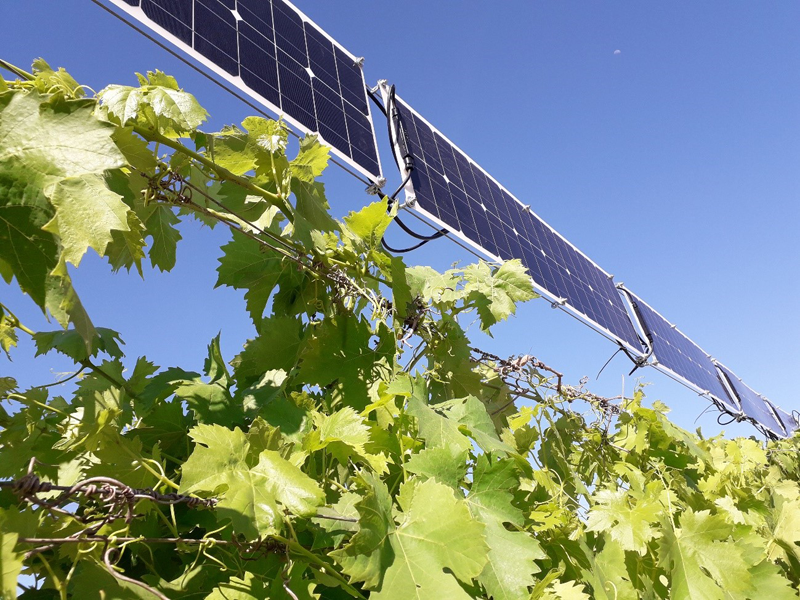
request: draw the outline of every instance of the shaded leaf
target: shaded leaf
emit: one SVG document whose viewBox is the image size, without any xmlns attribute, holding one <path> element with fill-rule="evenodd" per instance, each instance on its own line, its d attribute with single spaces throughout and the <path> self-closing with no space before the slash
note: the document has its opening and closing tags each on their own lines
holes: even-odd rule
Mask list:
<svg viewBox="0 0 800 600">
<path fill-rule="evenodd" d="M 284 272 L 291 269 L 296 269 L 297 265 L 287 260 L 278 253 L 270 251 L 256 241 L 238 232 L 234 232 L 232 241 L 222 247 L 224 254 L 219 260 L 220 264 L 217 270 L 219 275 L 216 286 L 225 285 L 238 289 L 246 290 L 245 297 L 247 308 L 256 327 L 261 328 L 264 319 L 263 315 L 270 298 Z"/>
<path fill-rule="evenodd" d="M 432 478 L 452 488 L 459 488 L 466 475 L 468 463 L 468 451 L 460 450 L 451 446 L 425 448 L 410 458 L 406 464 L 406 471 L 428 478 Z"/>
<path fill-rule="evenodd" d="M 36 356 L 42 355 L 54 350 L 71 358 L 76 362 L 80 362 L 90 357 L 95 357 L 99 352 L 103 352 L 114 358 L 121 358 L 124 354 L 117 343 L 123 343 L 118 332 L 107 328 L 100 327 L 95 329 L 96 334 L 91 341 L 89 351 L 81 335 L 75 330 L 40 332 L 35 333 L 33 337 L 37 349 Z"/>
<path fill-rule="evenodd" d="M 162 271 L 169 271 L 174 267 L 176 260 L 176 251 L 177 243 L 182 237 L 175 227 L 179 220 L 170 208 L 166 206 L 152 204 L 145 209 L 147 215 L 143 221 L 146 232 L 146 236 L 152 238 L 148 251 L 152 266 Z"/>
<path fill-rule="evenodd" d="M 262 324 L 263 333 L 258 337 L 246 343 L 243 351 L 231 361 L 237 381 L 244 381 L 253 382 L 269 371 L 280 370 L 288 373 L 295 367 L 299 354 L 302 350 L 303 330 L 303 324 L 301 320 L 293 317 L 273 317 L 264 320 Z"/>
</svg>

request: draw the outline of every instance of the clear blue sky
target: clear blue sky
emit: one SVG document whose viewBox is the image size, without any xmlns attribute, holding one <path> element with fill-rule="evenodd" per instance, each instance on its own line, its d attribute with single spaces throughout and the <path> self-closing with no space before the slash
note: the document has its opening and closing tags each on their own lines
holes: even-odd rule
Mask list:
<svg viewBox="0 0 800 600">
<path fill-rule="evenodd" d="M 297 6 L 356 55 L 363 55 L 369 84 L 382 77 L 397 85 L 398 93 L 576 246 L 648 302 L 747 382 L 787 410 L 800 409 L 794 378 L 800 366 L 800 3 L 782 2 L 297 2 Z M 212 290 L 219 244 L 227 237 L 191 226 L 184 229 L 177 270 L 165 275 L 148 271 L 143 284 L 136 275 L 110 275 L 106 264 L 88 258 L 77 273 L 76 284 L 97 324 L 121 330 L 130 357 L 145 354 L 160 365 L 200 369 L 206 344 L 221 329 L 224 351 L 230 359 L 252 333 L 240 294 L 227 289 Z M 134 83 L 133 73 L 157 67 L 176 76 L 213 115 L 209 128 L 239 121 L 252 111 L 89 1 L 3 0 L 0 56 L 22 66 L 41 55 L 55 66 L 64 66 L 80 81 L 98 89 L 108 83 Z M 593 381 L 615 346 L 543 301 L 527 304 L 513 321 L 496 327 L 494 339 L 478 339 L 480 346 L 502 355 L 531 353 L 566 373 L 574 384 L 583 374 L 591 377 L 591 389 L 609 395 L 620 393 L 624 375 L 631 369 L 626 358 L 616 357 L 598 381 Z M 638 374 L 652 384 L 646 390 L 673 407 L 676 421 L 689 429 L 707 403 L 652 369 Z M 14 374 L 25 386 L 53 381 L 69 364 L 58 359 L 33 360 L 33 349 L 25 342 L 11 364 L 0 358 L 0 375 Z M 370 201 L 361 184 L 332 166 L 325 178 L 335 212 L 341 215 Z M 444 267 L 471 257 L 446 240 L 408 256 L 408 263 Z M 34 329 L 48 327 L 28 300 L 12 289 L 0 287 L 0 296 Z M 398 183 L 381 124 L 377 123 L 383 163 L 390 185 Z M 710 413 L 699 418 L 704 433 L 720 430 Z M 725 428 L 728 433 L 752 434 L 751 427 Z M 626 392 L 635 380 L 624 377 Z"/>
</svg>

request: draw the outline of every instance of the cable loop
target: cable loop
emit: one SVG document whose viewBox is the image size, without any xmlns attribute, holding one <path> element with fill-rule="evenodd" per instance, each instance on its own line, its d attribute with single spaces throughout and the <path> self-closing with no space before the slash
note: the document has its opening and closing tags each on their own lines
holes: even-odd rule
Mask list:
<svg viewBox="0 0 800 600">
<path fill-rule="evenodd" d="M 403 154 L 404 165 L 401 167 L 393 150 L 392 155 L 399 170 L 407 173 L 405 178 L 393 194 L 388 197 L 389 203 L 387 207 L 391 208 L 398 194 L 403 190 L 410 180 L 414 167 L 414 159 L 408 147 L 407 138 L 402 129 L 402 125 L 396 105 L 395 96 L 395 86 L 391 85 L 387 107 L 380 106 L 382 111 L 386 116 L 390 142 L 393 149 L 398 148 Z M 431 235 L 418 234 L 409 227 L 396 215 L 393 220 L 408 234 L 422 242 L 406 248 L 394 248 L 385 241 L 385 236 L 381 240 L 382 246 L 388 251 L 398 254 L 411 252 L 423 246 L 429 242 L 439 238 L 450 232 L 445 227 Z M 393 119 L 400 130 L 401 140 L 397 139 L 392 125 Z M 372 93 L 373 100 L 377 103 Z"/>
</svg>

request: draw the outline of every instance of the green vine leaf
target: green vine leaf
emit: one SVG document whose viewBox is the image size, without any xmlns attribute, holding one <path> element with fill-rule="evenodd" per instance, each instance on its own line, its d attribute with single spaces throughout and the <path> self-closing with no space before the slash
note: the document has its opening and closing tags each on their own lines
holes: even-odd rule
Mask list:
<svg viewBox="0 0 800 600">
<path fill-rule="evenodd" d="M 117 580 L 103 567 L 90 560 L 86 560 L 81 563 L 73 581 L 74 589 L 74 596 L 88 600 L 104 600 L 111 597 L 117 600 L 153 600 L 153 594 L 134 584 Z"/>
<path fill-rule="evenodd" d="M 433 448 L 450 448 L 457 453 L 466 452 L 472 449 L 472 444 L 467 436 L 459 429 L 458 422 L 438 412 L 433 408 L 425 405 L 419 397 L 413 396 L 408 400 L 407 414 L 416 418 L 420 438 L 425 440 L 426 444 Z"/>
<path fill-rule="evenodd" d="M 263 374 L 269 371 L 280 370 L 284 372 L 290 372 L 298 362 L 304 336 L 302 321 L 293 317 L 283 316 L 269 318 L 262 321 L 262 328 L 264 332 L 258 337 L 246 343 L 243 352 L 236 356 L 231 363 L 234 369 L 234 375 L 238 382 L 254 383 Z"/>
<path fill-rule="evenodd" d="M 428 447 L 413 455 L 405 465 L 407 471 L 421 476 L 425 478 L 430 478 L 455 489 L 459 488 L 467 473 L 468 459 L 468 451 L 448 445 L 441 447 Z"/>
<path fill-rule="evenodd" d="M 183 237 L 175 227 L 179 220 L 168 206 L 150 205 L 144 211 L 146 215 L 142 220 L 146 230 L 146 235 L 152 238 L 148 251 L 152 266 L 158 268 L 161 272 L 169 271 L 175 266 L 177 242 Z"/>
<path fill-rule="evenodd" d="M 224 253 L 219 261 L 217 286 L 226 285 L 234 288 L 247 290 L 245 294 L 248 310 L 256 327 L 261 328 L 266 307 L 270 297 L 278 285 L 284 272 L 292 268 L 291 263 L 276 252 L 268 251 L 254 239 L 234 231 L 232 240 L 222 248 Z"/>
<path fill-rule="evenodd" d="M 643 556 L 647 551 L 647 544 L 658 535 L 657 524 L 665 509 L 660 500 L 663 489 L 658 483 L 650 483 L 645 493 L 636 498 L 624 490 L 601 490 L 594 495 L 595 504 L 590 510 L 587 525 L 587 531 L 601 531 L 609 533 L 612 539 L 621 545 L 624 550 L 636 552 Z"/>
<path fill-rule="evenodd" d="M 17 580 L 23 567 L 22 554 L 15 551 L 15 547 L 18 537 L 16 533 L 9 533 L 2 530 L 3 523 L 0 520 L 0 599 L 5 600 L 11 600 L 17 598 Z"/>
<path fill-rule="evenodd" d="M 525 268 L 518 259 L 506 261 L 498 268 L 493 269 L 486 263 L 482 261 L 464 268 L 466 283 L 464 290 L 470 301 L 476 305 L 481 322 L 481 329 L 488 332 L 490 327 L 501 321 L 505 320 L 516 312 L 516 303 L 529 300 L 538 296 L 533 289 L 532 281 Z"/>
<path fill-rule="evenodd" d="M 585 591 L 583 586 L 573 581 L 566 582 L 553 582 L 541 597 L 541 600 L 590 600 L 591 598 Z"/>
<path fill-rule="evenodd" d="M 380 201 L 367 205 L 359 211 L 349 213 L 344 219 L 345 231 L 351 239 L 358 240 L 366 249 L 379 250 L 381 239 L 396 214 L 397 207 L 396 203 L 391 212 L 388 212 L 388 202 L 385 198 Z"/>
<path fill-rule="evenodd" d="M 680 517 L 680 527 L 666 527 L 660 546 L 659 555 L 660 565 L 670 573 L 671 597 L 677 600 L 690 600 L 695 598 L 722 599 L 729 595 L 736 597 L 747 597 L 753 590 L 749 566 L 745 561 L 742 548 L 728 538 L 734 531 L 722 518 L 707 511 L 695 512 L 688 508 Z"/>
<path fill-rule="evenodd" d="M 248 462 L 250 444 L 242 431 L 238 428 L 232 430 L 216 425 L 199 425 L 191 430 L 190 435 L 197 445 L 184 466 L 181 481 L 181 491 L 188 492 L 200 491 L 222 495 L 217 509 L 221 517 L 230 519 L 235 531 L 251 539 L 264 535 L 279 533 L 282 527 L 281 505 L 297 516 L 309 516 L 314 514 L 316 507 L 324 503 L 324 494 L 314 481 L 274 451 L 265 450 L 259 454 L 257 464 L 250 466 Z"/>
<path fill-rule="evenodd" d="M 206 120 L 207 113 L 192 95 L 180 89 L 174 78 L 157 70 L 148 72 L 146 76 L 138 75 L 140 87 L 116 85 L 108 86 L 99 92 L 99 114 L 119 125 L 139 125 L 158 131 L 168 137 L 179 137 L 193 130 Z"/>
<path fill-rule="evenodd" d="M 495 462 L 485 454 L 478 458 L 470 491 L 466 498 L 466 502 L 473 517 L 485 525 L 486 540 L 489 548 L 489 559 L 478 579 L 491 597 L 497 600 L 523 600 L 529 597 L 528 588 L 536 583 L 533 575 L 541 570 L 533 561 L 544 559 L 546 555 L 537 541 L 526 533 L 506 530 L 506 524 L 521 527 L 524 523 L 524 514 L 514 506 L 512 492 L 518 486 L 519 475 L 513 461 L 507 459 Z"/>
<path fill-rule="evenodd" d="M 130 232 L 129 219 L 130 210 L 118 195 L 107 188 L 102 177 L 92 174 L 76 178 L 64 178 L 55 185 L 50 201 L 57 210 L 53 219 L 44 225 L 43 229 L 57 236 L 62 246 L 60 265 L 55 272 L 63 275 L 66 271 L 65 263 L 68 262 L 77 267 L 89 247 L 93 248 L 100 256 L 104 256 L 107 247 L 112 241 L 112 231 Z M 145 244 L 141 238 L 136 245 L 140 248 Z"/>
<path fill-rule="evenodd" d="M 9 360 L 11 359 L 10 353 L 10 349 L 18 344 L 18 336 L 16 332 L 16 320 L 11 319 L 8 315 L 3 314 L 2 308 L 0 308 L 0 348 L 6 355 Z"/>
<path fill-rule="evenodd" d="M 123 166 L 125 161 L 112 139 L 113 127 L 96 119 L 93 114 L 91 101 L 65 100 L 62 96 L 48 97 L 34 93 L 9 92 L 0 96 L 0 258 L 16 278 L 21 288 L 43 309 L 48 309 L 64 327 L 72 321 L 88 342 L 94 329 L 80 302 L 65 271 L 55 272 L 61 258 L 58 242 L 50 233 L 41 229 L 54 215 L 49 199 L 58 181 L 63 179 L 95 175 Z"/>
<path fill-rule="evenodd" d="M 46 191 L 56 179 L 94 174 L 101 175 L 104 171 L 124 166 L 127 162 L 113 141 L 114 127 L 97 119 L 93 113 L 94 102 L 86 100 L 68 100 L 58 96 L 52 97 L 42 96 L 33 92 L 27 93 L 16 92 L 0 95 L 0 163 L 12 156 L 25 163 L 27 181 Z"/>
<path fill-rule="evenodd" d="M 300 142 L 299 152 L 295 159 L 290 161 L 293 177 L 300 181 L 313 184 L 326 168 L 330 157 L 330 148 L 321 144 L 317 135 L 311 134 L 305 136 Z"/>
<path fill-rule="evenodd" d="M 328 203 L 325 197 L 323 184 L 318 182 L 308 182 L 301 180 L 294 180 L 292 184 L 292 190 L 295 196 L 296 202 L 295 220 L 293 226 L 293 237 L 310 249 L 314 244 L 312 238 L 312 231 L 328 232 L 340 230 L 339 224 L 330 216 Z"/>
<path fill-rule="evenodd" d="M 631 581 L 631 578 L 627 570 L 625 552 L 619 544 L 612 540 L 606 540 L 603 548 L 599 553 L 595 554 L 584 545 L 584 551 L 590 563 L 590 568 L 582 571 L 584 580 L 591 585 L 595 600 L 638 600 L 639 596 Z"/>
<path fill-rule="evenodd" d="M 304 341 L 305 347 L 298 375 L 301 380 L 309 384 L 326 386 L 338 381 L 341 387 L 343 398 L 358 410 L 365 408 L 370 398 L 370 391 L 367 382 L 380 379 L 380 375 L 387 374 L 393 357 L 394 341 L 391 333 L 383 324 L 376 333 L 380 336 L 375 349 L 370 348 L 369 340 L 374 335 L 366 319 L 355 319 L 343 315 L 332 319 L 325 319 Z"/>
<path fill-rule="evenodd" d="M 405 484 L 405 502 L 397 524 L 391 518 L 391 507 L 385 491 L 380 484 L 373 486 L 373 493 L 356 506 L 361 516 L 359 531 L 348 546 L 333 554 L 355 581 L 365 581 L 367 587 L 379 590 L 371 597 L 379 600 L 445 598 L 456 600 L 470 597 L 459 585 L 457 580 L 467 583 L 479 575 L 487 561 L 487 547 L 483 536 L 484 526 L 472 519 L 464 503 L 456 497 L 451 489 L 433 480 Z"/>
<path fill-rule="evenodd" d="M 123 353 L 118 344 L 123 343 L 118 332 L 105 328 L 96 328 L 96 334 L 91 343 L 91 352 L 88 351 L 82 337 L 74 330 L 43 332 L 37 332 L 33 337 L 37 349 L 36 356 L 42 355 L 54 350 L 71 358 L 77 363 L 98 355 L 98 352 L 103 352 L 114 358 L 121 358 Z"/>
<path fill-rule="evenodd" d="M 372 454 L 366 451 L 365 447 L 370 441 L 370 430 L 363 417 L 358 414 L 352 407 L 347 406 L 330 415 L 326 415 L 318 412 L 313 414 L 313 418 L 315 427 L 304 440 L 303 448 L 313 452 L 325 449 L 343 465 L 347 465 L 351 458 L 358 462 L 365 462 L 370 465 L 373 470 L 380 474 L 386 471 L 387 460 L 385 456 Z"/>
</svg>

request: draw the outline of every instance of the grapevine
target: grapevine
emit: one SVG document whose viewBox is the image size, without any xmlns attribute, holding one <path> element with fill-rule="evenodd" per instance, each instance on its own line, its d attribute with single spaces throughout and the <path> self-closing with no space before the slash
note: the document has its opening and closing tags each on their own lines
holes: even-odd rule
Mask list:
<svg viewBox="0 0 800 600">
<path fill-rule="evenodd" d="M 693 599 L 795 599 L 800 581 L 800 464 L 797 438 L 774 441 L 704 436 L 675 426 L 662 402 L 647 403 L 641 386 L 629 397 L 603 398 L 532 355 L 501 357 L 473 346 L 467 323 L 489 332 L 514 316 L 517 304 L 537 298 L 520 261 L 459 266 L 444 272 L 407 264 L 380 246 L 398 208 L 384 197 L 338 220 L 331 216 L 321 177 L 328 163 L 328 149 L 312 134 L 291 151 L 284 124 L 254 116 L 216 133 L 200 130 L 207 113 L 173 78 L 157 70 L 137 77 L 137 85 L 110 85 L 96 94 L 39 58 L 30 72 L 0 60 L 9 77 L 0 81 L 0 275 L 62 326 L 55 331 L 37 331 L 20 321 L 11 303 L 0 296 L 0 349 L 11 358 L 22 335 L 32 338 L 39 354 L 58 352 L 72 359 L 75 371 L 58 381 L 21 390 L 12 375 L 0 379 L 0 598 L 51 599 L 133 598 L 450 600 Z M 158 367 L 144 357 L 125 356 L 120 344 L 125 335 L 93 323 L 70 276 L 91 248 L 121 277 L 145 274 L 144 261 L 165 272 L 176 266 L 181 221 L 192 219 L 230 232 L 220 251 L 217 285 L 240 289 L 253 333 L 238 355 L 223 357 L 219 337 L 210 340 L 205 364 Z"/>
</svg>

